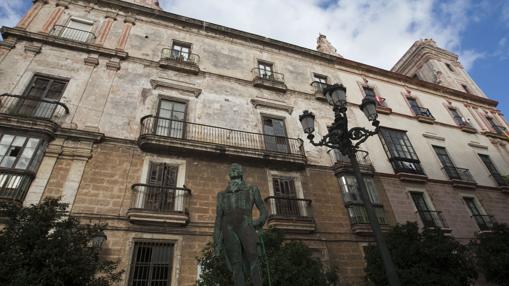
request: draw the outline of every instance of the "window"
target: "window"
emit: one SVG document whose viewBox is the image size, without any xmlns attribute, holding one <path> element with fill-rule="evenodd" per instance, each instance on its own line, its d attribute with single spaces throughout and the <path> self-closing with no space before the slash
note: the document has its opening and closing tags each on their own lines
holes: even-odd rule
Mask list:
<svg viewBox="0 0 509 286">
<path fill-rule="evenodd" d="M 189 44 L 177 43 L 173 43 L 171 54 L 171 58 L 174 59 L 181 61 L 189 61 L 190 55 L 191 46 Z"/>
<path fill-rule="evenodd" d="M 454 70 L 452 66 L 448 63 L 445 63 L 445 64 L 449 71 L 454 72 Z"/>
<path fill-rule="evenodd" d="M 265 79 L 269 79 L 273 80 L 274 78 L 273 68 L 273 64 L 265 62 L 259 61 L 258 64 L 258 68 L 259 76 Z"/>
<path fill-rule="evenodd" d="M 476 223 L 481 230 L 486 230 L 490 229 L 493 225 L 493 222 L 491 216 L 487 215 L 486 215 L 479 202 L 473 197 L 463 197 L 464 200 L 472 216 L 476 222 Z"/>
<path fill-rule="evenodd" d="M 159 242 L 135 241 L 131 263 L 131 268 L 129 280 L 129 286 L 171 286 L 173 251 L 173 244 L 169 242 Z"/>
<path fill-rule="evenodd" d="M 447 153 L 446 148 L 439 146 L 437 146 L 433 145 L 433 148 L 439 159 L 442 165 L 444 170 L 447 174 L 450 179 L 456 179 L 461 180 L 461 177 L 457 169 Z"/>
<path fill-rule="evenodd" d="M 489 156 L 489 155 L 482 154 L 478 154 L 481 159 L 486 167 L 493 178 L 497 183 L 500 186 L 508 186 L 509 184 L 505 178 L 501 175 Z"/>
<path fill-rule="evenodd" d="M 418 103 L 416 99 L 411 97 L 407 97 L 407 100 L 410 106 L 412 111 L 413 111 L 415 115 L 420 115 L 421 112 L 420 109 L 421 108 Z"/>
<path fill-rule="evenodd" d="M 327 82 L 328 82 L 327 78 L 328 80 L 327 76 L 322 75 L 318 74 L 314 74 L 314 79 L 313 83 L 315 86 L 319 91 L 323 91 L 328 85 Z"/>
<path fill-rule="evenodd" d="M 343 195 L 344 201 L 346 205 L 352 224 L 367 224 L 369 221 L 363 201 L 360 197 L 357 182 L 354 176 L 346 175 L 339 179 Z M 377 192 L 374 181 L 372 177 L 363 177 L 368 193 L 370 201 L 373 205 L 377 217 L 380 224 L 386 224 L 385 213 Z"/>
<path fill-rule="evenodd" d="M 420 192 L 410 192 L 411 196 L 414 203 L 417 209 L 418 214 L 425 228 L 426 227 L 441 228 L 445 227 L 442 217 L 440 216 L 440 212 L 434 210 L 429 206 L 425 197 L 424 193 Z"/>
<path fill-rule="evenodd" d="M 5 168 L 27 170 L 34 171 L 38 164 L 43 152 L 43 140 L 39 138 L 10 134 L 0 134 L 0 167 Z"/>
<path fill-rule="evenodd" d="M 273 177 L 272 181 L 275 200 L 276 214 L 282 216 L 291 217 L 295 217 L 300 216 L 300 212 L 295 185 L 294 179 L 290 177 Z"/>
<path fill-rule="evenodd" d="M 287 138 L 285 125 L 283 120 L 281 119 L 266 117 L 262 117 L 263 125 L 263 130 L 265 146 L 266 150 L 275 152 L 288 153 L 289 151 L 289 143 Z"/>
<path fill-rule="evenodd" d="M 155 133 L 158 135 L 171 137 L 176 138 L 183 138 L 185 129 L 186 103 L 169 100 L 161 100 L 159 104 L 157 120 L 156 128 Z"/>
<path fill-rule="evenodd" d="M 62 96 L 67 84 L 67 80 L 53 78 L 40 75 L 35 75 L 30 82 L 24 92 L 24 98 L 19 98 L 8 110 L 9 114 L 21 115 L 31 117 L 36 117 L 48 119 L 52 118 L 57 106 L 54 102 L 58 102 Z"/>
<path fill-rule="evenodd" d="M 425 174 L 420 164 L 420 162 L 414 149 L 407 136 L 405 131 L 385 128 L 380 128 L 379 136 L 382 142 L 385 151 L 396 173 L 403 172 L 421 174 Z"/>
<path fill-rule="evenodd" d="M 182 194 L 177 194 L 178 190 L 176 188 L 177 184 L 178 166 L 175 166 L 164 163 L 154 162 L 150 162 L 147 180 L 147 185 L 146 194 L 144 194 L 143 207 L 145 209 L 160 211 L 172 211 L 176 210 L 176 199 L 177 195 L 184 195 Z"/>
<path fill-rule="evenodd" d="M 377 106 L 384 107 L 386 106 L 385 102 L 385 98 L 383 98 L 377 95 L 374 88 L 372 87 L 367 86 L 363 86 L 363 89 L 365 96 L 369 97 L 370 96 L 376 99 Z"/>
<path fill-rule="evenodd" d="M 486 116 L 486 119 L 490 125 L 490 126 L 497 134 L 501 135 L 505 134 L 504 133 L 505 128 L 502 126 L 498 125 L 496 121 L 493 117 L 489 116 Z"/>
<path fill-rule="evenodd" d="M 93 22 L 81 19 L 71 18 L 64 29 L 60 35 L 60 37 L 76 41 L 85 42 L 92 40 L 93 34 L 90 32 L 93 26 Z"/>
<path fill-rule="evenodd" d="M 466 93 L 470 93 L 470 91 L 468 87 L 466 86 L 468 85 L 462 84 L 461 85 L 463 89 Z"/>
<path fill-rule="evenodd" d="M 455 122 L 458 126 L 462 127 L 466 126 L 471 127 L 470 123 L 462 116 L 456 108 L 449 108 L 449 110 Z"/>
</svg>

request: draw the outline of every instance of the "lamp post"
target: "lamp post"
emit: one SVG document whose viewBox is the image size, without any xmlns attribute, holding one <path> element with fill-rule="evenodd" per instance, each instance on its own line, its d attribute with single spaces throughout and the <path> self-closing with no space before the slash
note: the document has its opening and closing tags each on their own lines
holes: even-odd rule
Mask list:
<svg viewBox="0 0 509 286">
<path fill-rule="evenodd" d="M 298 117 L 310 143 L 316 146 L 325 146 L 339 151 L 344 155 L 349 157 L 357 183 L 360 196 L 364 204 L 375 238 L 380 254 L 382 258 L 386 274 L 390 285 L 397 286 L 401 285 L 393 262 L 382 234 L 381 228 L 376 215 L 375 210 L 370 200 L 365 183 L 361 174 L 356 155 L 360 145 L 370 137 L 378 133 L 379 127 L 379 121 L 377 120 L 376 101 L 373 96 L 365 96 L 360 107 L 365 115 L 375 128 L 372 131 L 362 127 L 358 127 L 348 128 L 348 122 L 346 114 L 347 108 L 346 93 L 346 89 L 343 85 L 335 84 L 324 88 L 323 93 L 330 105 L 332 105 L 335 115 L 335 119 L 332 125 L 328 126 L 328 134 L 324 135 L 319 142 L 315 142 L 313 132 L 315 131 L 314 124 L 315 117 L 313 113 L 306 110 Z"/>
<path fill-rule="evenodd" d="M 99 249 L 101 248 L 105 240 L 107 240 L 107 236 L 103 230 L 100 230 L 100 231 L 94 234 L 91 239 L 91 244 L 94 248 Z"/>
</svg>

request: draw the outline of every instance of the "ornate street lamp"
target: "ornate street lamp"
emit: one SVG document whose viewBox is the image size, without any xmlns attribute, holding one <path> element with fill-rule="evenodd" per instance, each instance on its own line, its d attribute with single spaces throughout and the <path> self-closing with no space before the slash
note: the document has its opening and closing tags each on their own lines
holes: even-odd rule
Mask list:
<svg viewBox="0 0 509 286">
<path fill-rule="evenodd" d="M 375 238 L 377 245 L 381 255 L 390 286 L 400 286 L 400 282 L 395 267 L 384 239 L 382 233 L 375 211 L 370 200 L 366 186 L 360 171 L 359 165 L 356 157 L 356 153 L 359 149 L 359 145 L 366 141 L 369 137 L 378 133 L 379 127 L 378 115 L 376 111 L 376 99 L 372 96 L 365 96 L 360 107 L 360 108 L 375 128 L 371 130 L 361 127 L 348 128 L 348 122 L 346 114 L 347 109 L 346 94 L 346 89 L 343 85 L 337 84 L 327 86 L 322 92 L 331 106 L 332 104 L 335 115 L 335 119 L 331 126 L 327 126 L 328 134 L 324 135 L 319 142 L 314 142 L 314 123 L 315 117 L 313 113 L 306 110 L 298 117 L 304 130 L 311 144 L 315 146 L 325 146 L 339 151 L 344 155 L 349 157 L 359 190 L 359 194 L 364 204 Z"/>
<path fill-rule="evenodd" d="M 107 236 L 103 230 L 100 230 L 100 231 L 94 234 L 91 239 L 91 243 L 94 248 L 99 249 L 101 248 L 103 243 L 107 240 Z"/>
</svg>

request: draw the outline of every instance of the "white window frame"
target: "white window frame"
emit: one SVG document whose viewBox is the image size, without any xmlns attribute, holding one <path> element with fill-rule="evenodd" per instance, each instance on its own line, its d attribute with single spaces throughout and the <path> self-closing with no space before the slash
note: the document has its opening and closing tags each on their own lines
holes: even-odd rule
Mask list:
<svg viewBox="0 0 509 286">
<path fill-rule="evenodd" d="M 294 180 L 296 195 L 297 199 L 304 199 L 304 197 L 302 185 L 302 181 L 299 172 L 287 172 L 268 170 L 267 172 L 268 182 L 269 196 L 275 196 L 273 185 L 273 177 L 288 177 Z M 270 211 L 269 215 L 277 215 L 275 201 L 271 199 L 270 204 Z M 298 204 L 299 208 L 300 215 L 307 217 L 308 215 L 307 209 L 301 204 Z"/>
</svg>

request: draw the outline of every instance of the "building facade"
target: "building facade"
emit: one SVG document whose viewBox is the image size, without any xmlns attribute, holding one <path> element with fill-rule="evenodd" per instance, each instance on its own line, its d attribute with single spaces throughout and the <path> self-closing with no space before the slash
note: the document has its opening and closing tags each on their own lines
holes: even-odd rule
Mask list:
<svg viewBox="0 0 509 286">
<path fill-rule="evenodd" d="M 155 0 L 74 0 L 37 0 L 16 27 L 3 27 L 0 51 L 0 199 L 26 205 L 39 202 L 47 197 L 59 197 L 68 204 L 70 213 L 87 222 L 107 223 L 107 240 L 101 251 L 105 257 L 118 260 L 125 272 L 120 285 L 165 281 L 170 285 L 195 285 L 199 269 L 195 258 L 211 238 L 214 219 L 216 194 L 226 188 L 228 167 L 235 162 L 244 165 L 246 182 L 259 186 L 270 213 L 268 225 L 286 231 L 288 239 L 302 240 L 328 266 L 337 268 L 340 279 L 346 285 L 365 285 L 363 247 L 373 240 L 363 205 L 358 196 L 349 161 L 340 154 L 309 144 L 297 118 L 306 109 L 317 115 L 316 133 L 325 134 L 335 115 L 320 93 L 325 84 L 341 83 L 347 87 L 350 125 L 370 126 L 359 107 L 364 96 L 376 96 L 382 128 L 379 135 L 368 139 L 358 156 L 372 200 L 384 229 L 393 224 L 415 221 L 422 227 L 439 227 L 466 243 L 481 231 L 488 231 L 493 221 L 509 223 L 506 208 L 509 202 L 509 139 L 508 126 L 495 101 L 488 98 L 465 71 L 454 54 L 438 47 L 432 40 L 422 40 L 415 43 L 390 72 L 341 57 L 323 35 L 319 37 L 318 50 L 312 50 L 256 35 L 162 11 Z"/>
</svg>

